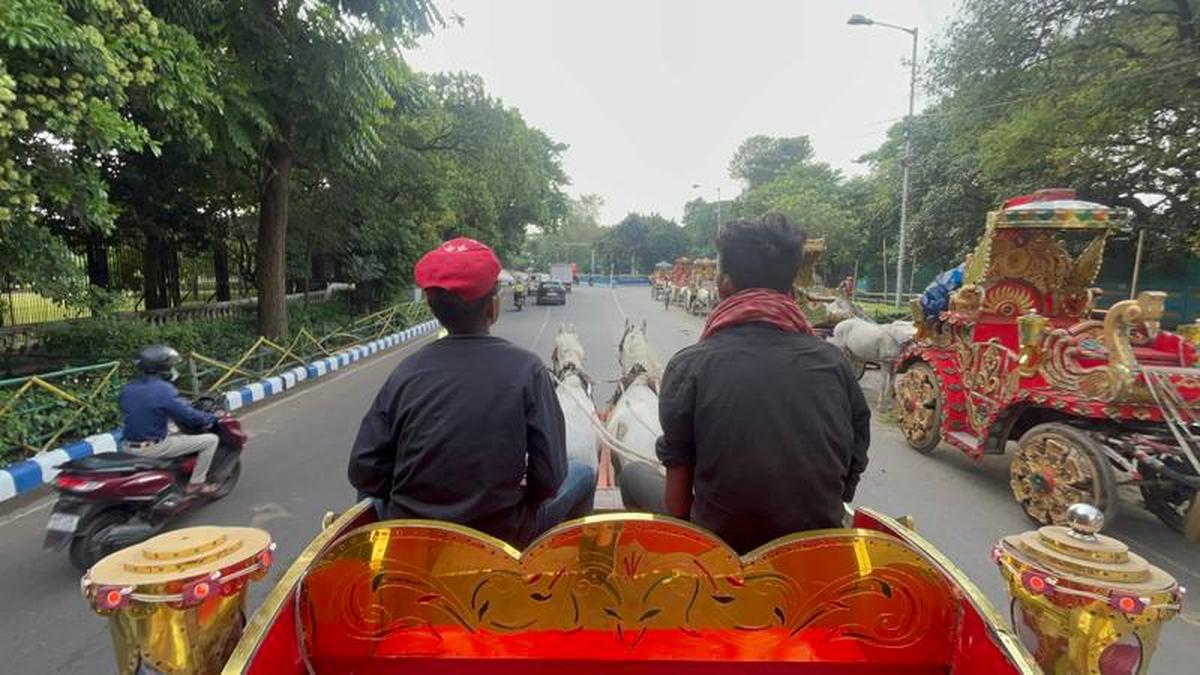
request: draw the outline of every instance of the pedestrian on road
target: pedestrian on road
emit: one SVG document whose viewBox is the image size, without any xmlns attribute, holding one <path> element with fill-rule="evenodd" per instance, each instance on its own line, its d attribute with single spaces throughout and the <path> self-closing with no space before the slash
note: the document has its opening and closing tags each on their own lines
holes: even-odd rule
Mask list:
<svg viewBox="0 0 1200 675">
<path fill-rule="evenodd" d="M 407 357 L 391 374 L 362 421 L 349 461 L 349 480 L 361 493 L 380 500 L 385 517 L 435 519 L 471 526 L 522 548 L 543 532 L 564 521 L 591 513 L 597 474 L 589 465 L 567 461 L 564 420 L 551 376 L 540 358 L 488 332 L 500 314 L 497 286 L 500 264 L 491 248 L 469 238 L 450 240 L 422 257 L 415 267 L 415 277 L 432 311 L 449 334 Z"/>
<path fill-rule="evenodd" d="M 627 507 L 664 512 L 710 529 L 741 553 L 773 540 L 796 531 L 842 526 L 845 503 L 851 500 L 867 461 L 870 412 L 854 375 L 839 350 L 814 335 L 794 299 L 793 281 L 801 263 L 806 236 L 781 214 L 770 214 L 759 220 L 741 220 L 725 225 L 717 241 L 722 267 L 717 287 L 721 301 L 708 318 L 699 343 L 678 352 L 668 364 L 662 381 L 659 414 L 663 431 L 655 451 L 666 470 L 665 480 L 649 463 L 634 463 L 622 470 L 619 478 Z"/>
</svg>

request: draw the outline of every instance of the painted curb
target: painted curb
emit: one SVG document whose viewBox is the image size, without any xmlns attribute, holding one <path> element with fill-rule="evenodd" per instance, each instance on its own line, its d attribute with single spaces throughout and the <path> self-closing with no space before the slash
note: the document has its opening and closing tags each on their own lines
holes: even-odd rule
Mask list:
<svg viewBox="0 0 1200 675">
<path fill-rule="evenodd" d="M 233 411 L 282 393 L 305 381 L 322 377 L 350 364 L 438 330 L 440 326 L 435 319 L 369 342 L 353 346 L 303 366 L 299 366 L 267 379 L 225 392 L 219 397 L 228 411 Z M 91 455 L 117 451 L 121 438 L 120 429 L 88 437 L 80 441 L 39 454 L 31 458 L 0 469 L 0 503 L 53 481 L 58 472 L 57 466 L 67 461 Z"/>
</svg>

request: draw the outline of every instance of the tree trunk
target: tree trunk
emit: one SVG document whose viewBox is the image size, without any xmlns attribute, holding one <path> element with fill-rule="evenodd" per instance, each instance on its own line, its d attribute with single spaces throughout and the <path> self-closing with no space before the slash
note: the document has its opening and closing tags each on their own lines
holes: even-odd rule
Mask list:
<svg viewBox="0 0 1200 675">
<path fill-rule="evenodd" d="M 163 242 L 163 246 L 165 262 L 164 293 L 172 307 L 177 307 L 182 304 L 180 270 L 178 253 L 174 245 Z"/>
<path fill-rule="evenodd" d="M 287 142 L 290 129 L 284 124 L 283 140 L 273 141 L 267 146 L 264 157 L 267 175 L 260 196 L 259 221 L 256 254 L 256 267 L 258 283 L 257 326 L 260 334 L 273 339 L 286 335 L 288 328 L 288 320 L 285 288 L 286 280 L 286 237 L 288 218 L 288 185 L 292 159 L 291 149 Z"/>
<path fill-rule="evenodd" d="M 229 261 L 227 245 L 222 232 L 213 244 L 213 267 L 216 287 L 215 298 L 217 302 L 225 302 L 231 300 L 231 290 L 229 276 Z"/>
<path fill-rule="evenodd" d="M 143 247 L 143 296 L 146 310 L 162 309 L 167 307 L 167 300 L 165 292 L 164 275 L 165 259 L 164 244 L 154 231 L 145 228 L 144 233 L 145 240 Z"/>
<path fill-rule="evenodd" d="M 86 257 L 87 271 L 90 285 L 108 289 L 110 277 L 108 254 L 108 250 L 102 241 L 94 239 L 87 242 Z"/>
</svg>

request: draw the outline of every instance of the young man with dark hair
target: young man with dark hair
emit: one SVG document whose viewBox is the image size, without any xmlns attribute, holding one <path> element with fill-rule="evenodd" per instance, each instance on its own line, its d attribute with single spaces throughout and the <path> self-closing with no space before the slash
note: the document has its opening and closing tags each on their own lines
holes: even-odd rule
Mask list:
<svg viewBox="0 0 1200 675">
<path fill-rule="evenodd" d="M 459 237 L 426 254 L 415 266 L 415 280 L 424 291 L 431 310 L 450 335 L 418 349 L 394 370 L 363 419 L 350 457 L 349 480 L 360 492 L 383 501 L 385 517 L 438 519 L 470 526 L 521 547 L 556 524 L 591 512 L 597 474 L 590 466 L 567 461 L 563 416 L 549 372 L 538 357 L 488 333 L 500 312 L 496 286 L 501 265 L 490 248 L 474 240 Z"/>
<path fill-rule="evenodd" d="M 770 214 L 759 220 L 740 220 L 726 224 L 718 239 L 721 269 L 717 288 L 722 301 L 708 318 L 699 343 L 678 352 L 667 365 L 661 387 L 660 419 L 664 433 L 657 443 L 657 456 L 666 469 L 665 482 L 649 464 L 632 464 L 621 472 L 622 494 L 628 507 L 664 511 L 714 531 L 739 552 L 745 552 L 790 532 L 840 526 L 844 515 L 843 502 L 851 500 L 867 460 L 870 412 L 856 379 L 839 351 L 814 335 L 795 302 L 793 286 L 802 258 L 806 236 L 781 214 Z"/>
</svg>

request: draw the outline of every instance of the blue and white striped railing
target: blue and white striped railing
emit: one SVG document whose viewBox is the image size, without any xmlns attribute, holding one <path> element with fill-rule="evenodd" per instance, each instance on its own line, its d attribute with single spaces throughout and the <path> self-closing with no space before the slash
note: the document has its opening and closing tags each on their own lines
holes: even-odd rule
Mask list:
<svg viewBox="0 0 1200 675">
<path fill-rule="evenodd" d="M 223 393 L 221 397 L 225 407 L 232 411 L 281 393 L 296 386 L 301 382 L 322 377 L 350 364 L 438 330 L 439 324 L 435 321 L 429 321 L 360 345 L 353 346 L 332 355 L 292 369 L 270 378 Z M 37 455 L 32 458 L 0 469 L 0 503 L 53 481 L 58 472 L 57 466 L 69 460 L 91 455 L 117 451 L 122 436 L 119 430 L 89 437 L 81 441 Z"/>
</svg>

